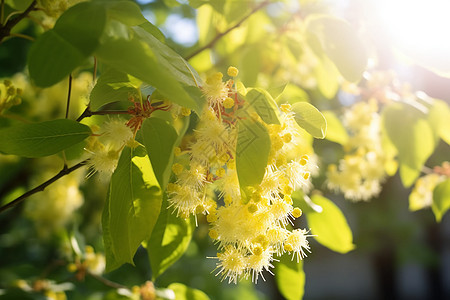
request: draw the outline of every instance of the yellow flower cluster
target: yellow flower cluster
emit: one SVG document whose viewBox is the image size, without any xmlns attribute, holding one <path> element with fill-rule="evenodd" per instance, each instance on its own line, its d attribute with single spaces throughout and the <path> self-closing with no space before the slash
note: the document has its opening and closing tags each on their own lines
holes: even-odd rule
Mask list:
<svg viewBox="0 0 450 300">
<path fill-rule="evenodd" d="M 132 145 L 134 138 L 133 130 L 125 124 L 126 122 L 118 118 L 111 118 L 109 121 L 105 122 L 100 130 L 100 134 L 96 136 L 91 136 L 85 149 L 90 154 L 89 159 L 87 164 L 90 169 L 88 176 L 92 176 L 94 173 L 98 172 L 104 179 L 108 179 L 112 174 L 117 166 L 118 160 L 121 152 L 125 145 Z"/>
<path fill-rule="evenodd" d="M 21 99 L 22 89 L 20 88 L 16 88 L 12 83 L 10 80 L 4 80 L 0 85 L 0 114 L 1 114 L 12 106 L 20 104 L 22 100 Z"/>
<path fill-rule="evenodd" d="M 384 180 L 386 176 L 384 165 L 390 159 L 383 151 L 381 145 L 380 118 L 378 112 L 378 107 L 375 101 L 371 100 L 367 102 L 359 102 L 353 105 L 344 115 L 344 123 L 351 133 L 348 143 L 344 148 L 346 155 L 340 160 L 338 165 L 329 165 L 327 172 L 327 187 L 336 191 L 341 191 L 347 199 L 354 201 L 367 201 L 381 192 L 381 184 Z"/>
<path fill-rule="evenodd" d="M 444 181 L 446 177 L 435 173 L 431 173 L 419 178 L 416 182 L 414 187 L 409 197 L 409 209 L 412 211 L 420 210 L 421 209 L 431 207 L 433 199 L 433 190 L 440 182 Z"/>
<path fill-rule="evenodd" d="M 167 189 L 170 205 L 179 216 L 187 217 L 191 214 L 205 214 L 210 227 L 209 236 L 217 243 L 219 250 L 217 257 L 217 274 L 231 282 L 236 282 L 241 278 L 251 278 L 255 283 L 265 270 L 271 273 L 275 254 L 279 256 L 287 252 L 298 260 L 303 258 L 309 250 L 308 231 L 303 229 L 289 229 L 294 219 L 301 216 L 301 210 L 293 205 L 291 194 L 298 189 L 308 189 L 310 173 L 314 167 L 308 156 L 298 153 L 300 138 L 300 130 L 295 121 L 289 105 L 284 105 L 280 113 L 281 125 L 267 124 L 260 120 L 261 124 L 267 128 L 271 142 L 271 149 L 264 177 L 260 185 L 245 188 L 246 197 L 241 193 L 236 166 L 236 154 L 238 111 L 246 108 L 245 102 L 237 92 L 233 78 L 224 83 L 220 72 L 209 77 L 202 88 L 208 101 L 208 105 L 202 112 L 192 140 L 183 149 L 177 148 L 175 152 L 177 157 L 172 169 L 177 181 L 169 184 Z M 239 72 L 234 68 L 229 68 L 228 76 L 236 76 Z M 219 195 L 216 202 L 214 194 Z"/>
</svg>

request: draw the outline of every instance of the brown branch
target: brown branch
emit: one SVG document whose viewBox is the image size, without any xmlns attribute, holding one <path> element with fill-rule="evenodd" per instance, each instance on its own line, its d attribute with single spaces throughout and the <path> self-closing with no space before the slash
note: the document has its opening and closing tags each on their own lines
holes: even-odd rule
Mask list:
<svg viewBox="0 0 450 300">
<path fill-rule="evenodd" d="M 67 119 L 69 114 L 70 104 L 71 97 L 72 83 L 72 74 L 69 74 L 69 75 L 68 92 L 66 108 L 65 118 Z"/>
<path fill-rule="evenodd" d="M 95 111 L 91 111 L 89 105 L 82 114 L 78 117 L 76 121 L 79 122 L 84 119 L 84 118 L 93 116 L 94 115 L 106 115 L 125 114 L 129 114 L 129 112 L 128 111 L 116 110 L 107 110 Z"/>
<path fill-rule="evenodd" d="M 8 20 L 5 25 L 1 24 L 0 29 L 0 44 L 3 40 L 3 39 L 9 36 L 13 27 L 29 14 L 35 7 L 37 2 L 38 1 L 34 0 L 25 11 L 21 13 L 16 17 Z"/>
<path fill-rule="evenodd" d="M 209 43 L 198 49 L 189 55 L 185 57 L 185 60 L 188 60 L 192 58 L 205 50 L 213 47 L 222 37 L 226 35 L 233 30 L 237 28 L 248 18 L 259 10 L 266 6 L 271 2 L 269 1 L 264 1 L 258 5 L 254 8 L 253 8 L 251 12 L 245 16 L 233 26 L 229 28 L 225 31 L 217 34 Z"/>
<path fill-rule="evenodd" d="M 48 186 L 59 179 L 84 166 L 86 164 L 87 160 L 85 160 L 69 168 L 65 167 L 57 174 L 53 177 L 46 181 L 40 185 L 28 191 L 14 200 L 0 207 L 0 213 L 1 213 L 6 210 L 17 205 L 30 196 L 38 192 L 43 191 Z"/>
</svg>

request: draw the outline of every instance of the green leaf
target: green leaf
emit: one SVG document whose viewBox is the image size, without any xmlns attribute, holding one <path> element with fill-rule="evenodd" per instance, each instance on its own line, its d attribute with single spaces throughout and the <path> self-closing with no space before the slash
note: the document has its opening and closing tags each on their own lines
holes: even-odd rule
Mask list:
<svg viewBox="0 0 450 300">
<path fill-rule="evenodd" d="M 149 238 L 157 220 L 161 207 L 162 198 L 161 190 L 154 174 L 148 158 L 135 155 L 138 151 L 140 155 L 145 155 L 143 149 L 131 149 L 126 147 L 122 152 L 116 169 L 111 178 L 110 188 L 106 206 L 104 210 L 102 222 L 104 233 L 105 252 L 107 253 L 106 271 L 109 272 L 125 263 L 133 264 L 133 257 L 137 249 L 141 243 Z"/>
<path fill-rule="evenodd" d="M 202 99 L 198 98 L 193 99 L 185 89 L 174 74 L 169 73 L 158 61 L 156 55 L 148 45 L 140 41 L 140 39 L 135 38 L 131 40 L 119 39 L 106 41 L 96 52 L 100 61 L 122 72 L 127 73 L 155 87 L 159 92 L 172 101 L 182 106 L 199 110 Z"/>
<path fill-rule="evenodd" d="M 117 20 L 126 25 L 130 26 L 134 26 L 142 24 L 148 22 L 142 14 L 140 9 L 138 5 L 132 2 L 128 1 L 109 1 L 105 2 L 107 9 L 107 15 L 111 18 Z"/>
<path fill-rule="evenodd" d="M 236 150 L 236 168 L 241 188 L 252 185 L 256 185 L 260 184 L 264 176 L 271 144 L 269 135 L 264 125 L 256 121 L 249 119 L 244 119 L 239 122 L 237 143 Z"/>
<path fill-rule="evenodd" d="M 278 112 L 278 108 L 274 100 L 270 94 L 266 91 L 262 89 L 257 88 L 253 88 L 246 94 L 245 99 L 249 104 L 257 113 L 265 123 L 270 124 L 280 124 L 279 116 Z"/>
<path fill-rule="evenodd" d="M 275 279 L 278 289 L 285 299 L 290 300 L 299 300 L 303 299 L 304 292 L 305 278 L 305 274 L 303 270 L 303 261 L 297 262 L 292 260 L 288 255 L 284 255 L 280 257 L 280 262 L 275 264 Z"/>
<path fill-rule="evenodd" d="M 446 179 L 446 180 L 438 184 L 433 191 L 433 195 L 432 210 L 436 218 L 437 222 L 441 222 L 442 218 L 446 212 L 450 209 L 450 179 Z"/>
<path fill-rule="evenodd" d="M 162 189 L 165 189 L 171 173 L 171 167 L 173 159 L 173 152 L 178 136 L 176 130 L 167 121 L 153 117 L 145 120 L 142 125 L 142 132 L 144 143 L 156 177 Z"/>
<path fill-rule="evenodd" d="M 6 4 L 13 8 L 17 10 L 22 11 L 26 10 L 33 1 L 34 0 L 6 0 L 5 3 Z"/>
<path fill-rule="evenodd" d="M 168 289 L 172 289 L 175 294 L 175 299 L 180 300 L 208 300 L 210 299 L 205 293 L 200 290 L 191 288 L 186 286 L 186 285 L 179 283 L 173 283 L 168 286 Z"/>
<path fill-rule="evenodd" d="M 314 137 L 322 139 L 325 138 L 327 129 L 327 122 L 325 118 L 319 110 L 312 105 L 306 102 L 298 102 L 292 105 L 292 110 L 295 114 L 295 119 L 299 126 L 306 130 L 310 134 Z"/>
<path fill-rule="evenodd" d="M 188 62 L 184 60 L 181 56 L 166 45 L 162 43 L 154 36 L 142 28 L 140 27 L 134 27 L 134 31 L 140 39 L 150 47 L 157 59 L 162 68 L 168 71 L 175 78 L 181 83 L 188 86 L 193 86 L 197 87 L 201 85 L 202 81 L 200 77 L 195 70 L 190 66 Z"/>
<path fill-rule="evenodd" d="M 322 111 L 322 113 L 326 120 L 327 126 L 327 128 L 326 139 L 340 144 L 343 145 L 347 144 L 349 138 L 348 134 L 346 130 L 339 119 L 335 114 L 334 112 L 330 111 Z"/>
<path fill-rule="evenodd" d="M 155 226 L 150 238 L 146 244 L 152 271 L 152 279 L 153 281 L 182 256 L 190 243 L 195 225 L 192 219 L 183 219 L 176 216 L 168 207 L 168 201 L 166 196 L 164 195 L 163 203 L 161 209 L 161 213 Z"/>
<path fill-rule="evenodd" d="M 139 91 L 138 89 L 141 83 L 140 81 L 127 74 L 118 71 L 112 68 L 106 68 L 99 78 L 90 95 L 90 108 L 95 111 L 105 104 L 121 101 L 128 101 L 130 95 L 139 95 Z"/>
<path fill-rule="evenodd" d="M 428 119 L 432 128 L 434 133 L 448 144 L 450 144 L 450 109 L 448 104 L 444 101 L 433 98 L 431 107 L 429 109 Z"/>
<path fill-rule="evenodd" d="M 52 85 L 58 82 L 70 74 L 73 70 L 84 62 L 94 51 L 97 47 L 105 26 L 106 18 L 105 8 L 99 4 L 87 2 L 83 2 L 72 7 L 65 12 L 57 21 L 53 29 L 46 32 L 36 40 L 31 47 L 29 54 L 28 61 L 30 76 L 38 86 L 47 87 Z"/>
<path fill-rule="evenodd" d="M 67 148 L 80 142 L 92 134 L 89 127 L 72 120 L 64 119 L 57 120 L 49 121 L 38 123 L 21 124 L 6 128 L 0 130 L 0 152 L 7 154 L 12 154 L 27 157 L 41 157 L 55 154 Z"/>
<path fill-rule="evenodd" d="M 333 99 L 336 95 L 339 89 L 339 76 L 338 72 L 336 68 L 330 60 L 330 59 L 326 57 L 322 57 L 319 64 L 316 65 L 314 69 L 314 74 L 316 78 L 318 88 L 321 93 L 325 98 L 329 99 Z"/>
<path fill-rule="evenodd" d="M 364 45 L 358 37 L 356 32 L 350 24 L 343 20 L 324 15 L 313 15 L 307 19 L 306 24 L 307 31 L 315 35 L 320 42 L 323 50 L 335 65 L 344 78 L 352 82 L 357 81 L 361 78 L 367 64 L 368 58 Z"/>
<path fill-rule="evenodd" d="M 400 173 L 403 183 L 406 187 L 410 186 L 418 175 L 428 157 L 433 153 L 435 146 L 435 140 L 433 132 L 423 113 L 416 108 L 410 105 L 399 103 L 392 103 L 384 108 L 382 115 L 382 129 L 386 132 L 387 136 L 398 152 L 398 157 L 400 165 Z"/>
<path fill-rule="evenodd" d="M 313 210 L 307 211 L 306 214 L 307 222 L 311 229 L 311 234 L 316 235 L 315 239 L 324 246 L 334 251 L 341 253 L 346 253 L 356 248 L 352 241 L 353 239 L 351 230 L 347 222 L 345 217 L 341 211 L 331 200 L 319 195 L 313 195 L 311 199 L 313 203 L 322 207 L 322 212 L 317 212 Z"/>
</svg>

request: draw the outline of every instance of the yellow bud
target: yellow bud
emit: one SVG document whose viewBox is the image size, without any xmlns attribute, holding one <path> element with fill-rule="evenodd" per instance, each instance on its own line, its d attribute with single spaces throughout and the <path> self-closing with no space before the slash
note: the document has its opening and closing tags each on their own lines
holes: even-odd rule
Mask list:
<svg viewBox="0 0 450 300">
<path fill-rule="evenodd" d="M 327 168 L 329 172 L 333 172 L 337 171 L 337 166 L 335 164 L 331 164 L 327 166 L 329 167 Z"/>
<path fill-rule="evenodd" d="M 239 71 L 236 67 L 230 66 L 227 71 L 227 74 L 232 77 L 236 77 L 238 75 Z"/>
<path fill-rule="evenodd" d="M 168 183 L 167 188 L 166 187 L 167 192 L 172 193 L 170 192 L 174 192 L 178 189 L 178 185 L 174 183 Z"/>
<path fill-rule="evenodd" d="M 230 169 L 235 169 L 235 160 L 233 159 L 229 159 L 229 160 L 226 165 L 227 165 L 227 168 Z"/>
<path fill-rule="evenodd" d="M 308 162 L 309 158 L 308 155 L 303 155 L 301 158 L 299 163 L 301 164 L 299 165 L 305 166 Z"/>
<path fill-rule="evenodd" d="M 235 104 L 234 100 L 230 97 L 227 97 L 223 102 L 223 106 L 228 109 L 233 107 Z"/>
<path fill-rule="evenodd" d="M 306 172 L 303 174 L 303 178 L 306 180 L 308 180 L 310 176 L 310 172 Z"/>
<path fill-rule="evenodd" d="M 189 116 L 191 113 L 191 109 L 183 107 L 182 106 L 181 113 L 183 116 Z"/>
<path fill-rule="evenodd" d="M 290 133 L 285 133 L 287 134 L 283 135 L 282 140 L 283 138 L 284 143 L 288 143 L 291 142 L 292 138 L 292 134 Z"/>
<path fill-rule="evenodd" d="M 206 181 L 211 182 L 213 181 L 213 174 L 212 173 L 208 173 L 207 178 L 206 176 Z"/>
<path fill-rule="evenodd" d="M 6 79 L 3 81 L 3 82 L 6 87 L 8 87 L 13 84 L 12 83 L 10 80 Z"/>
<path fill-rule="evenodd" d="M 71 263 L 67 265 L 67 270 L 72 273 L 76 272 L 78 269 L 77 265 L 73 263 Z"/>
<path fill-rule="evenodd" d="M 292 214 L 295 218 L 299 218 L 302 214 L 302 210 L 300 208 L 296 207 L 295 207 L 292 212 Z"/>
<path fill-rule="evenodd" d="M 210 233 L 208 234 L 211 239 L 217 239 L 219 236 L 218 232 L 216 231 L 218 230 L 212 229 L 208 232 Z"/>
<path fill-rule="evenodd" d="M 137 295 L 140 294 L 140 287 L 136 285 L 134 285 L 131 290 L 133 294 Z"/>
<path fill-rule="evenodd" d="M 284 245 L 284 249 L 289 252 L 293 251 L 293 246 L 291 244 L 287 243 L 285 244 Z"/>
<path fill-rule="evenodd" d="M 175 175 L 178 175 L 182 173 L 180 172 L 182 172 L 184 168 L 181 164 L 177 163 L 175 163 L 174 165 L 173 163 L 172 170 Z"/>
<path fill-rule="evenodd" d="M 197 214 L 199 214 L 203 213 L 204 209 L 204 206 L 202 205 L 198 205 L 195 210 L 196 215 Z"/>
<path fill-rule="evenodd" d="M 216 72 L 218 73 L 215 73 L 208 77 L 206 81 L 207 84 L 213 84 L 217 82 L 222 80 L 223 76 L 224 75 L 220 72 Z"/>
<path fill-rule="evenodd" d="M 11 96 L 15 94 L 16 93 L 16 89 L 12 86 L 10 86 L 7 90 L 7 94 Z"/>
<path fill-rule="evenodd" d="M 92 246 L 88 245 L 86 245 L 85 248 L 85 252 L 88 253 L 94 253 L 94 250 Z"/>
<path fill-rule="evenodd" d="M 226 205 L 230 205 L 232 203 L 232 199 L 231 196 L 227 195 L 224 197 L 224 202 Z"/>
<path fill-rule="evenodd" d="M 176 147 L 175 146 L 174 151 L 175 156 L 179 156 L 181 153 L 182 152 L 180 147 Z"/>
</svg>

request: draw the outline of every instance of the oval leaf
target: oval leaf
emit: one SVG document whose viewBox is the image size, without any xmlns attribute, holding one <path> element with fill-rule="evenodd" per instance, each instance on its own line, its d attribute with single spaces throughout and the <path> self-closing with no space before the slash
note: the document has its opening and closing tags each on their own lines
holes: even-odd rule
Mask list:
<svg viewBox="0 0 450 300">
<path fill-rule="evenodd" d="M 269 135 L 264 125 L 256 121 L 249 119 L 239 121 L 239 127 L 236 150 L 236 168 L 239 181 L 241 188 L 247 186 L 260 184 L 264 176 L 271 144 Z"/>
<path fill-rule="evenodd" d="M 393 103 L 385 107 L 382 113 L 382 128 L 390 141 L 394 145 L 398 152 L 398 156 L 400 164 L 400 173 L 403 184 L 407 187 L 410 186 L 419 175 L 424 163 L 433 152 L 435 147 L 435 138 L 432 130 L 423 113 L 410 105 L 398 103 Z"/>
<path fill-rule="evenodd" d="M 303 262 L 301 259 L 298 264 L 297 261 L 293 261 L 289 256 L 285 255 L 280 257 L 280 262 L 275 265 L 275 278 L 277 286 L 280 292 L 286 299 L 291 300 L 301 300 L 304 294 L 305 274 L 303 268 Z"/>
<path fill-rule="evenodd" d="M 252 89 L 246 94 L 245 99 L 261 118 L 265 123 L 270 124 L 280 124 L 278 113 L 278 108 L 274 100 L 270 94 L 266 90 L 254 88 Z"/>
<path fill-rule="evenodd" d="M 322 139 L 325 138 L 327 129 L 327 122 L 325 118 L 319 110 L 312 105 L 306 102 L 298 102 L 292 105 L 292 110 L 295 114 L 295 119 L 299 126 L 306 130 L 310 134 L 314 137 Z"/>
<path fill-rule="evenodd" d="M 445 213 L 450 209 L 450 179 L 448 179 L 443 182 L 437 185 L 433 191 L 433 195 L 432 210 L 436 218 L 437 222 L 440 222 Z"/>
<path fill-rule="evenodd" d="M 57 21 L 53 29 L 46 32 L 36 40 L 31 47 L 29 54 L 28 61 L 30 76 L 38 86 L 47 87 L 52 85 L 58 82 L 70 74 L 74 69 L 80 65 L 91 55 L 98 45 L 106 23 L 106 13 L 103 6 L 95 3 L 83 2 L 72 7 L 65 12 Z"/>
<path fill-rule="evenodd" d="M 178 136 L 174 128 L 167 121 L 153 117 L 145 120 L 142 125 L 143 142 L 147 150 L 147 152 L 157 179 L 162 189 L 165 189 L 171 173 L 171 167 L 173 159 L 173 152 Z"/>
<path fill-rule="evenodd" d="M 307 31 L 315 35 L 320 42 L 323 50 L 335 65 L 344 78 L 352 82 L 357 81 L 361 78 L 367 64 L 368 58 L 364 45 L 358 37 L 353 27 L 348 23 L 346 21 L 329 16 L 321 15 L 312 15 L 307 21 Z"/>
<path fill-rule="evenodd" d="M 106 257 L 106 271 L 109 272 L 125 263 L 134 264 L 133 261 L 134 254 L 141 243 L 149 238 L 157 220 L 161 207 L 162 198 L 161 190 L 154 174 L 148 158 L 146 157 L 135 156 L 135 150 L 126 147 L 122 152 L 116 169 L 112 176 L 110 186 L 108 198 L 104 210 L 102 219 L 103 235 Z M 140 155 L 145 154 L 142 149 Z"/>
<path fill-rule="evenodd" d="M 161 208 L 161 212 L 150 238 L 146 244 L 152 272 L 152 279 L 153 281 L 182 256 L 190 243 L 195 225 L 192 219 L 184 219 L 177 217 L 173 212 L 169 211 L 167 197 L 164 195 L 163 203 Z"/>
<path fill-rule="evenodd" d="M 0 152 L 7 154 L 12 154 L 27 157 L 41 157 L 55 154 L 65 149 L 82 141 L 92 134 L 91 129 L 87 126 L 72 120 L 64 119 L 55 120 L 38 123 L 22 124 L 6 128 L 0 130 Z"/>
<path fill-rule="evenodd" d="M 322 207 L 322 212 L 317 212 L 313 210 L 306 211 L 307 222 L 311 229 L 311 234 L 316 235 L 315 239 L 324 246 L 334 251 L 341 253 L 346 253 L 356 248 L 352 241 L 353 239 L 351 230 L 344 215 L 341 211 L 331 200 L 319 195 L 314 195 L 310 198 L 315 204 Z"/>
<path fill-rule="evenodd" d="M 186 285 L 179 283 L 173 283 L 168 286 L 168 289 L 171 289 L 175 294 L 175 299 L 180 300 L 208 300 L 210 299 L 205 293 L 200 290 L 191 288 L 186 286 Z"/>
</svg>

